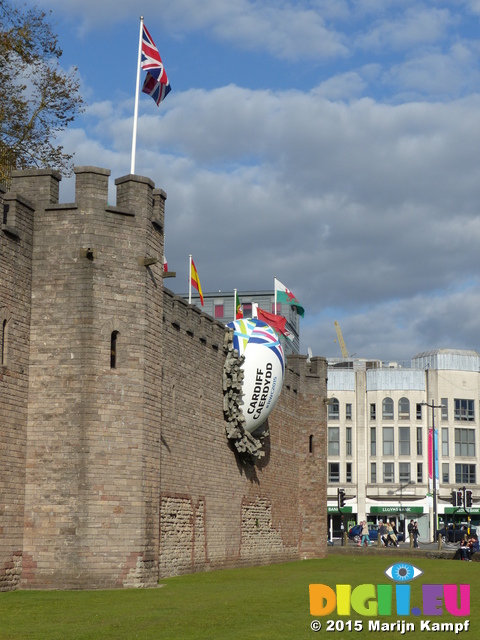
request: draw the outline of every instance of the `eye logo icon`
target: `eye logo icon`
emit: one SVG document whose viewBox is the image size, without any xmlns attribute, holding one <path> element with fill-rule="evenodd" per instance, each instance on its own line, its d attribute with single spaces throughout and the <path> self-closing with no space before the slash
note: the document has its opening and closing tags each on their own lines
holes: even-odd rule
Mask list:
<svg viewBox="0 0 480 640">
<path fill-rule="evenodd" d="M 406 563 L 397 563 L 390 566 L 384 573 L 392 580 L 396 582 L 401 583 L 409 582 L 423 574 L 423 571 L 413 566 Z"/>
</svg>

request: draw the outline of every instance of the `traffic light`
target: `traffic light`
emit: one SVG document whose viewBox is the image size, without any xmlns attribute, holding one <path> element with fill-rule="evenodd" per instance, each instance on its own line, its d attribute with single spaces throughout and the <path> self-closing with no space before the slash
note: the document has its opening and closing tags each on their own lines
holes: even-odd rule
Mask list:
<svg viewBox="0 0 480 640">
<path fill-rule="evenodd" d="M 452 490 L 451 493 L 451 503 L 453 506 L 457 506 L 457 492 L 456 490 Z"/>
<path fill-rule="evenodd" d="M 345 490 L 339 488 L 338 491 L 337 495 L 338 507 L 339 509 L 345 506 Z"/>
<path fill-rule="evenodd" d="M 466 490 L 465 493 L 465 506 L 468 507 L 472 507 L 473 500 L 472 499 L 473 494 L 472 490 Z"/>
<path fill-rule="evenodd" d="M 462 506 L 463 504 L 463 493 L 461 490 L 457 490 L 459 491 L 456 491 L 456 506 Z"/>
</svg>

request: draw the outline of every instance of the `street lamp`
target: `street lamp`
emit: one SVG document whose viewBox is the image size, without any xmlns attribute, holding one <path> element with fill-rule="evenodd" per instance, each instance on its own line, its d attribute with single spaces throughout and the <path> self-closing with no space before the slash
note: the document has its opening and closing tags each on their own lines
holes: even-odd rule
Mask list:
<svg viewBox="0 0 480 640">
<path fill-rule="evenodd" d="M 436 448 L 435 444 L 436 440 L 435 435 L 436 435 L 434 418 L 435 420 L 435 408 L 443 408 L 446 406 L 442 404 L 436 406 L 433 398 L 432 403 L 424 402 L 421 403 L 422 406 L 432 407 L 432 470 L 433 492 L 433 501 L 434 531 L 434 542 L 436 542 L 437 536 L 437 502 L 436 479 L 437 472 L 436 467 Z"/>
</svg>

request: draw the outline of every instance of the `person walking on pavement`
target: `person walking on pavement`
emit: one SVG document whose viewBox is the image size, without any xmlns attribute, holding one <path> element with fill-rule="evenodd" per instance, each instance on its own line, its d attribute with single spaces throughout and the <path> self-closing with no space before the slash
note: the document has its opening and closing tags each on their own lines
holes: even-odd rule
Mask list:
<svg viewBox="0 0 480 640">
<path fill-rule="evenodd" d="M 365 543 L 366 546 L 371 546 L 372 543 L 371 543 L 369 535 L 368 525 L 366 521 L 362 521 L 362 529 L 361 533 L 362 537 L 361 542 L 361 547 Z"/>
<path fill-rule="evenodd" d="M 416 520 L 414 523 L 413 532 L 412 530 L 413 536 L 414 548 L 418 549 L 419 548 L 418 541 L 419 533 L 418 528 L 418 524 Z"/>
</svg>

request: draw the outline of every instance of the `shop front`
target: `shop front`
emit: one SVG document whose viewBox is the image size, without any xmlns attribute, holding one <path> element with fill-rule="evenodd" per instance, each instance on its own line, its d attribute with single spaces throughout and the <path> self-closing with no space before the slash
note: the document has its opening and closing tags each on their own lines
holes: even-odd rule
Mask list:
<svg viewBox="0 0 480 640">
<path fill-rule="evenodd" d="M 408 537 L 408 523 L 412 520 L 417 521 L 420 537 L 424 539 L 428 538 L 428 512 L 424 513 L 424 506 L 409 506 L 401 504 L 395 505 L 370 505 L 367 517 L 367 521 L 377 524 L 381 519 L 384 523 L 387 520 L 394 523 L 399 533 L 403 533 L 405 541 Z"/>
<path fill-rule="evenodd" d="M 328 523 L 328 530 L 329 540 L 332 541 L 336 538 L 341 538 L 343 533 L 347 531 L 356 524 L 356 507 L 354 514 L 353 510 L 354 506 L 344 506 L 339 510 L 338 505 L 327 505 Z"/>
</svg>

